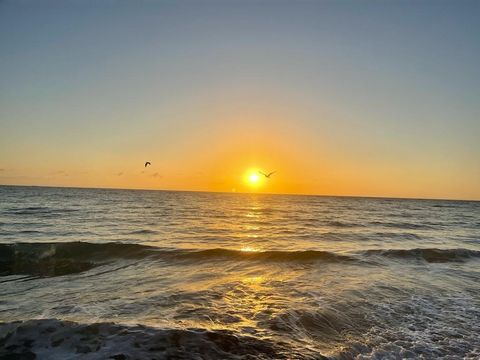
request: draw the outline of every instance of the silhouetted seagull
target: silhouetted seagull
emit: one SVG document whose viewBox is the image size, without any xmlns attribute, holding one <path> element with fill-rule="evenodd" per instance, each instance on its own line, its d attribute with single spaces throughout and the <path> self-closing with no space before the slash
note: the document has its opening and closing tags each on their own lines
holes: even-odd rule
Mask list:
<svg viewBox="0 0 480 360">
<path fill-rule="evenodd" d="M 146 163 L 145 161 L 145 167 L 149 166 L 147 165 L 151 165 L 151 164 L 148 160 Z"/>
<path fill-rule="evenodd" d="M 269 177 L 274 174 L 276 171 L 271 172 L 267 174 L 264 173 L 260 171 L 258 172 L 263 175 L 267 178 L 271 178 Z"/>
</svg>

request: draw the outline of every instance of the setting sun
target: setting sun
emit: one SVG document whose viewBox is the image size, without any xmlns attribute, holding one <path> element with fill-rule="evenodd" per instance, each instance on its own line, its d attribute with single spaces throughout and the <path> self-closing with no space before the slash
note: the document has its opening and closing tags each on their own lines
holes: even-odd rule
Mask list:
<svg viewBox="0 0 480 360">
<path fill-rule="evenodd" d="M 249 182 L 252 183 L 258 183 L 259 179 L 260 179 L 258 174 L 254 173 L 253 173 L 249 175 Z"/>
<path fill-rule="evenodd" d="M 258 186 L 261 182 L 261 177 L 258 172 L 258 170 L 252 169 L 251 169 L 246 173 L 245 178 L 245 182 L 250 186 Z"/>
</svg>

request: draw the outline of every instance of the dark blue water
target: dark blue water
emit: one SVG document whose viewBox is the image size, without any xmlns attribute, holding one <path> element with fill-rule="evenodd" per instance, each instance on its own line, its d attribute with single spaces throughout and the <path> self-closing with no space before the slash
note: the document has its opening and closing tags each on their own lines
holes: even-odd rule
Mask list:
<svg viewBox="0 0 480 360">
<path fill-rule="evenodd" d="M 99 359 L 115 356 L 119 358 L 272 359 L 314 359 L 323 356 L 342 359 L 415 358 L 480 358 L 480 202 L 235 194 L 24 187 L 2 186 L 0 193 L 0 356 Z"/>
</svg>

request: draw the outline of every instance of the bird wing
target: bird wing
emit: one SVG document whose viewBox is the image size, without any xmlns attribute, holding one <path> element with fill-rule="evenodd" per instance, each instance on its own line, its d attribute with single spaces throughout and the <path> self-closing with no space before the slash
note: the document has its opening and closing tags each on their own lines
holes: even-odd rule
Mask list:
<svg viewBox="0 0 480 360">
<path fill-rule="evenodd" d="M 267 177 L 269 177 L 275 173 L 277 172 L 275 171 L 271 172 L 270 172 Z"/>
<path fill-rule="evenodd" d="M 262 176 L 263 175 L 267 177 L 267 175 L 261 171 L 258 171 L 258 174 L 259 172 Z"/>
</svg>

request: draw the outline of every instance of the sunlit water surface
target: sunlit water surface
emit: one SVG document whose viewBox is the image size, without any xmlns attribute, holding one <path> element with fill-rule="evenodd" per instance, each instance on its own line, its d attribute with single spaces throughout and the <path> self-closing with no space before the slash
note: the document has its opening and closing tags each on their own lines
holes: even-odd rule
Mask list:
<svg viewBox="0 0 480 360">
<path fill-rule="evenodd" d="M 175 192 L 14 187 L 0 187 L 0 322 L 0 342 L 6 354 L 33 352 L 40 358 L 58 357 L 101 358 L 119 351 L 128 358 L 211 358 L 246 357 L 253 354 L 255 358 L 318 358 L 322 355 L 333 358 L 480 358 L 480 202 L 474 202 Z M 114 323 L 95 331 L 90 324 Z M 29 335 L 29 346 L 17 345 Z M 29 319 L 58 319 L 33 322 Z"/>
</svg>

